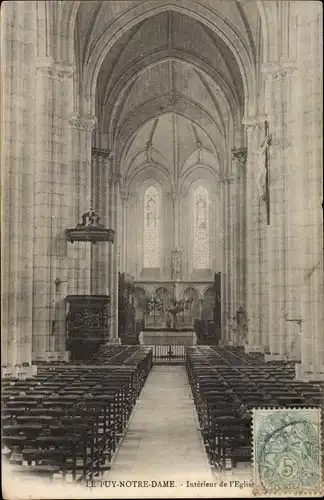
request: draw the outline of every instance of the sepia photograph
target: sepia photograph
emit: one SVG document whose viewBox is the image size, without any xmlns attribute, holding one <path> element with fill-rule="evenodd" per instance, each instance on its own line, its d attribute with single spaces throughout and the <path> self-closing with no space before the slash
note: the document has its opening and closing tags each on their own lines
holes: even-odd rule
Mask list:
<svg viewBox="0 0 324 500">
<path fill-rule="evenodd" d="M 324 494 L 323 479 L 324 302 L 323 229 L 323 12 L 320 0 L 5 0 L 0 8 L 1 168 L 1 420 L 2 495 L 7 500 L 69 500 L 105 498 L 207 498 L 320 497 Z"/>
</svg>

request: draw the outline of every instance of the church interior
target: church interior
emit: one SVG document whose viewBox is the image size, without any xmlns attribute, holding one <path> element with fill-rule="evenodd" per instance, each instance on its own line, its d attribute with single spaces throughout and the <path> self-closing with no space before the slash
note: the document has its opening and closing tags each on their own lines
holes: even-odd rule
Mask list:
<svg viewBox="0 0 324 500">
<path fill-rule="evenodd" d="M 212 478 L 216 472 L 251 470 L 251 410 L 256 407 L 318 407 L 322 403 L 324 376 L 322 101 L 323 47 L 322 9 L 319 2 L 244 0 L 173 0 L 49 1 L 5 1 L 1 10 L 2 163 L 1 184 L 2 269 L 2 454 L 18 474 L 75 483 L 98 479 L 158 478 Z"/>
</svg>

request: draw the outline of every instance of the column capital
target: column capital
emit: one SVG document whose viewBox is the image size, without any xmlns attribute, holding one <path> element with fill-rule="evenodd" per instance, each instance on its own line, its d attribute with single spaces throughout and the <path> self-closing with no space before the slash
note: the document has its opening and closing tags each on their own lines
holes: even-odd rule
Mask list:
<svg viewBox="0 0 324 500">
<path fill-rule="evenodd" d="M 105 163 L 107 163 L 113 159 L 113 154 L 111 150 L 103 150 L 95 148 L 92 148 L 92 157 L 96 158 L 96 159 Z"/>
<path fill-rule="evenodd" d="M 265 123 L 268 119 L 268 117 L 266 116 L 252 116 L 250 117 L 244 117 L 242 121 L 242 123 L 245 129 L 249 132 L 259 130 L 257 131 L 261 131 L 264 127 Z"/>
<path fill-rule="evenodd" d="M 66 80 L 72 77 L 75 71 L 75 68 L 73 64 L 69 62 L 62 62 L 56 61 L 51 56 L 47 58 L 41 58 L 37 59 L 36 64 L 36 77 L 48 77 L 60 81 Z"/>
<path fill-rule="evenodd" d="M 221 193 L 221 190 L 219 186 L 218 185 L 218 190 L 212 190 L 210 194 L 211 198 L 212 203 L 213 202 L 216 202 L 219 197 Z"/>
<path fill-rule="evenodd" d="M 91 132 L 94 128 L 96 124 L 97 120 L 96 116 L 88 114 L 89 115 L 83 115 L 83 116 L 75 114 L 71 116 L 69 122 L 72 127 L 76 129 L 87 131 Z"/>
<path fill-rule="evenodd" d="M 223 184 L 227 186 L 233 184 L 238 178 L 238 176 L 233 173 L 223 177 L 221 181 L 222 183 Z"/>
<path fill-rule="evenodd" d="M 129 191 L 128 194 L 128 199 L 136 199 L 137 197 L 137 192 L 133 191 Z"/>
<path fill-rule="evenodd" d="M 261 68 L 262 73 L 266 79 L 277 81 L 281 80 L 288 74 L 294 72 L 297 68 L 297 62 L 290 60 L 282 60 L 278 62 L 264 63 Z"/>
<path fill-rule="evenodd" d="M 113 184 L 113 176 L 112 172 L 108 171 L 107 180 L 108 185 L 110 188 Z"/>
<path fill-rule="evenodd" d="M 238 149 L 232 149 L 232 161 L 238 164 L 240 168 L 245 168 L 247 159 L 247 148 L 242 148 Z"/>
<path fill-rule="evenodd" d="M 112 182 L 115 184 L 120 184 L 121 182 L 122 177 L 121 174 L 114 172 L 112 174 Z"/>
<path fill-rule="evenodd" d="M 127 201 L 129 196 L 126 188 L 125 187 L 121 187 L 120 190 L 120 195 L 122 202 L 126 202 Z"/>
<path fill-rule="evenodd" d="M 174 203 L 180 200 L 182 196 L 178 191 L 169 191 L 167 194 L 168 197 L 172 199 L 173 203 Z"/>
</svg>

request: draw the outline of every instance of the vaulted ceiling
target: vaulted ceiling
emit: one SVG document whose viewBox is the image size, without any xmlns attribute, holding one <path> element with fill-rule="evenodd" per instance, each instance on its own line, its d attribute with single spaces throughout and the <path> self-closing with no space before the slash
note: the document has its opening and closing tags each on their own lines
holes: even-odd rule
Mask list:
<svg viewBox="0 0 324 500">
<path fill-rule="evenodd" d="M 195 165 L 219 172 L 218 154 L 212 139 L 205 130 L 189 119 L 170 111 L 150 120 L 137 130 L 127 145 L 121 168 L 126 184 L 130 184 L 135 176 L 140 172 L 143 165 L 151 164 L 165 172 L 170 180 L 171 185 L 179 186 L 188 173 Z"/>
<path fill-rule="evenodd" d="M 167 164 L 170 171 L 181 169 L 199 144 L 213 155 L 215 165 L 226 165 L 230 149 L 233 145 L 236 126 L 240 123 L 244 110 L 244 86 L 240 69 L 233 53 L 216 30 L 188 15 L 171 8 L 143 20 L 122 32 L 104 58 L 98 75 L 96 91 L 96 111 L 101 133 L 108 135 L 115 148 L 115 156 L 125 173 L 140 157 L 141 151 L 153 148 L 154 155 L 159 156 L 161 162 Z M 78 55 L 80 79 L 94 47 L 109 25 L 127 9 L 131 12 L 141 1 L 87 2 L 80 2 L 76 25 L 76 48 Z M 223 18 L 247 49 L 253 64 L 256 56 L 255 48 L 259 27 L 259 15 L 256 1 L 205 0 L 200 2 Z M 187 5 L 181 0 L 176 5 Z"/>
</svg>

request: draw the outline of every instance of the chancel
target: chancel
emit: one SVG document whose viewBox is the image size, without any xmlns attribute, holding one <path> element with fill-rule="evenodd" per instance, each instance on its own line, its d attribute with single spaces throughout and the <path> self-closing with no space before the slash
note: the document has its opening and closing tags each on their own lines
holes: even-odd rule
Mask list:
<svg viewBox="0 0 324 500">
<path fill-rule="evenodd" d="M 3 455 L 17 473 L 68 482 L 135 480 L 211 482 L 231 468 L 234 474 L 245 466 L 247 483 L 251 485 L 251 409 L 257 407 L 320 407 L 324 377 L 322 98 L 322 11 L 317 1 L 258 0 L 12 1 L 1 6 L 2 193 L 1 198 L 2 271 L 1 304 L 2 309 Z M 179 496 L 192 496 L 189 488 Z"/>
</svg>

